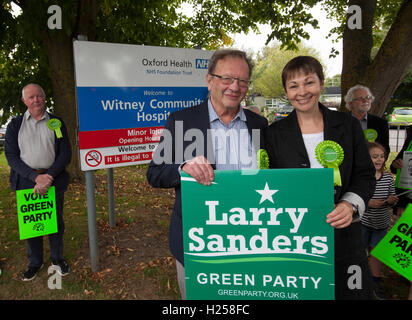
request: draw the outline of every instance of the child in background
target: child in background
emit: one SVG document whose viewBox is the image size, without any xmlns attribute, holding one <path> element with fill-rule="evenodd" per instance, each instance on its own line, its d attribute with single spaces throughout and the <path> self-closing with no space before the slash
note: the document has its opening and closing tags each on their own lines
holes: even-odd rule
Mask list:
<svg viewBox="0 0 412 320">
<path fill-rule="evenodd" d="M 389 206 L 397 204 L 398 198 L 395 193 L 394 181 L 390 173 L 384 171 L 385 166 L 386 152 L 385 148 L 377 142 L 368 142 L 368 147 L 371 158 L 376 170 L 375 176 L 376 178 L 376 185 L 374 194 L 368 204 L 368 208 L 361 217 L 362 227 L 362 235 L 364 243 L 366 249 L 374 248 L 381 239 L 386 235 L 390 219 L 390 213 Z M 382 263 L 371 255 L 369 259 L 369 264 L 374 282 L 374 294 L 379 299 L 388 299 L 382 285 L 382 271 L 381 273 Z"/>
</svg>

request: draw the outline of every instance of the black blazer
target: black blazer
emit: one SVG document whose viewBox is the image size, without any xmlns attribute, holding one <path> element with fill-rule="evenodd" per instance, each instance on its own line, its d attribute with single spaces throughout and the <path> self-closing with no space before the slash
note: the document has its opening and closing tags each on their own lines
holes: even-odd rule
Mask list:
<svg viewBox="0 0 412 320">
<path fill-rule="evenodd" d="M 167 188 L 175 188 L 175 202 L 171 218 L 170 226 L 169 241 L 170 250 L 174 256 L 180 263 L 184 264 L 183 245 L 182 211 L 181 196 L 180 174 L 178 170 L 179 166 L 185 161 L 189 160 L 197 156 L 204 155 L 212 164 L 212 166 L 215 170 L 213 146 L 206 143 L 213 141 L 207 138 L 207 131 L 210 127 L 208 107 L 208 98 L 202 104 L 183 110 L 172 113 L 169 117 L 165 125 L 165 131 L 171 132 L 172 146 L 168 149 L 172 151 L 171 164 L 156 164 L 153 159 L 148 167 L 147 174 L 147 179 L 150 185 L 154 187 Z M 196 150 L 196 154 L 190 155 L 190 158 L 183 159 L 182 153 L 188 145 L 192 144 L 195 139 L 190 139 L 190 141 L 176 141 L 175 137 L 176 133 L 183 136 L 189 129 L 200 129 L 203 134 L 203 150 Z M 263 117 L 249 110 L 243 109 L 247 120 L 246 122 L 250 135 L 252 135 L 252 129 L 260 129 L 260 145 L 255 147 L 256 150 L 264 147 L 263 133 L 263 129 L 267 127 L 267 120 Z M 160 156 L 165 157 L 164 150 L 157 149 L 153 156 L 154 159 Z M 163 133 L 160 143 L 164 140 L 165 133 Z M 177 158 L 175 152 L 178 151 Z"/>
<path fill-rule="evenodd" d="M 323 113 L 324 127 L 324 139 L 336 141 L 344 149 L 344 159 L 339 168 L 342 181 L 342 187 L 335 187 L 335 204 L 347 192 L 352 192 L 360 196 L 366 205 L 374 192 L 376 183 L 375 176 L 375 169 L 371 160 L 359 121 L 350 114 L 336 111 L 331 111 L 320 104 L 320 109 Z M 360 222 L 356 221 L 344 229 L 334 229 L 335 255 L 335 299 L 369 299 L 371 292 L 370 274 L 364 247 L 361 240 Z M 309 158 L 306 150 L 295 110 L 286 118 L 274 123 L 268 127 L 265 133 L 266 148 L 270 159 L 270 168 L 310 168 Z M 349 268 L 353 265 L 358 265 L 362 270 L 362 290 L 351 290 L 348 286 Z"/>
<path fill-rule="evenodd" d="M 23 116 L 19 115 L 11 120 L 7 127 L 5 139 L 5 153 L 8 163 L 11 168 L 9 177 L 10 185 L 12 190 L 18 190 L 32 188 L 36 185 L 35 180 L 38 175 L 35 171 L 22 161 L 20 157 L 20 150 L 18 144 L 18 133 L 22 124 Z M 56 118 L 60 120 L 62 125 L 60 129 L 62 133 L 62 138 L 55 138 L 55 160 L 51 167 L 47 169 L 47 174 L 51 175 L 54 179 L 53 184 L 52 185 L 56 187 L 56 192 L 65 192 L 69 183 L 69 175 L 65 168 L 70 163 L 72 154 L 70 142 L 65 124 L 62 119 L 50 114 L 49 115 L 51 119 Z"/>
<path fill-rule="evenodd" d="M 344 149 L 344 159 L 339 168 L 342 180 L 342 187 L 335 187 L 335 202 L 339 201 L 342 195 L 346 192 L 352 192 L 360 196 L 366 205 L 374 192 L 375 182 L 375 170 L 366 145 L 366 141 L 358 120 L 348 113 L 332 111 L 321 105 L 320 106 L 324 119 L 324 139 L 336 141 Z M 304 143 L 299 125 L 297 119 L 296 111 L 294 111 L 286 118 L 274 123 L 267 128 L 265 136 L 266 147 L 270 160 L 270 168 L 310 168 L 309 158 Z"/>
<path fill-rule="evenodd" d="M 389 131 L 388 122 L 387 120 L 374 115 L 368 113 L 367 118 L 367 128 L 376 130 L 378 135 L 377 139 L 375 141 L 379 143 L 384 147 L 385 147 L 387 153 L 387 157 L 388 157 L 390 152 L 389 137 Z"/>
</svg>

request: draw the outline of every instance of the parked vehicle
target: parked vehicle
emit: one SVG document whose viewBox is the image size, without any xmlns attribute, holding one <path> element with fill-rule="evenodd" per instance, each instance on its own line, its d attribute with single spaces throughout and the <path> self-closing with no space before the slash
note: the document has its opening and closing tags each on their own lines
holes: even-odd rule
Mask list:
<svg viewBox="0 0 412 320">
<path fill-rule="evenodd" d="M 406 107 L 397 107 L 395 108 L 394 108 L 392 113 L 387 116 L 387 121 L 388 119 L 389 126 L 407 126 L 412 124 L 412 108 Z"/>
<path fill-rule="evenodd" d="M 279 109 L 275 114 L 275 121 L 277 121 L 287 117 L 293 110 L 293 107 L 291 106 L 286 106 L 284 107 Z"/>
</svg>

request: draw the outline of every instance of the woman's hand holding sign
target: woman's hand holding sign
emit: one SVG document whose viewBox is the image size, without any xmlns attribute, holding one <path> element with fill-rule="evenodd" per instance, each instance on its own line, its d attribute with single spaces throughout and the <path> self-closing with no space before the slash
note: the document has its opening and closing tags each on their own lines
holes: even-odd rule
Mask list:
<svg viewBox="0 0 412 320">
<path fill-rule="evenodd" d="M 353 218 L 353 214 L 354 212 L 353 207 L 349 202 L 345 201 L 341 201 L 336 205 L 334 210 L 327 215 L 327 223 L 330 223 L 331 226 L 338 229 L 348 227 L 351 223 Z"/>
</svg>

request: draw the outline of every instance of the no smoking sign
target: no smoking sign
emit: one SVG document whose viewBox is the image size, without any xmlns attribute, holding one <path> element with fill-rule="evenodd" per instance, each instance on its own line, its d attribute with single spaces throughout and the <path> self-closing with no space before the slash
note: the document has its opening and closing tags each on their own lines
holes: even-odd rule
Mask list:
<svg viewBox="0 0 412 320">
<path fill-rule="evenodd" d="M 92 150 L 88 152 L 85 157 L 86 164 L 91 167 L 97 167 L 102 161 L 102 156 L 100 152 L 96 150 Z"/>
</svg>

